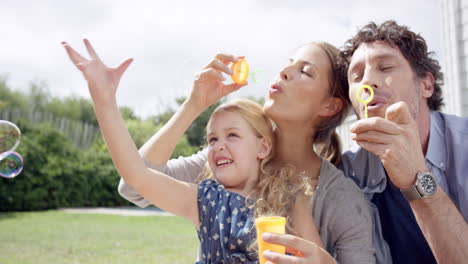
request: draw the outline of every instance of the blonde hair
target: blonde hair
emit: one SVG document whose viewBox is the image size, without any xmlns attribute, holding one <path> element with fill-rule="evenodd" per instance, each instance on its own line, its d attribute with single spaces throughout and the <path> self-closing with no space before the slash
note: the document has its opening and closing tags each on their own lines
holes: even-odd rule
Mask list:
<svg viewBox="0 0 468 264">
<path fill-rule="evenodd" d="M 254 217 L 273 216 L 282 216 L 287 218 L 287 229 L 289 233 L 296 234 L 291 224 L 292 220 L 291 210 L 294 204 L 296 195 L 300 192 L 309 197 L 313 194 L 313 186 L 308 175 L 298 172 L 293 166 L 289 165 L 281 167 L 277 167 L 273 165 L 273 160 L 275 152 L 275 147 L 274 124 L 264 113 L 262 107 L 257 103 L 251 100 L 245 99 L 236 99 L 221 105 L 214 110 L 208 122 L 209 125 L 214 115 L 219 112 L 224 111 L 238 113 L 251 127 L 257 137 L 267 140 L 272 147 L 270 152 L 265 158 L 261 160 L 258 173 L 258 183 L 254 192 L 247 197 L 246 201 L 252 200 L 255 202 L 246 205 L 254 209 Z M 203 173 L 197 178 L 196 182 L 198 183 L 207 178 L 214 178 L 207 164 Z M 256 239 L 248 246 L 253 249 L 256 248 L 257 244 Z"/>
</svg>

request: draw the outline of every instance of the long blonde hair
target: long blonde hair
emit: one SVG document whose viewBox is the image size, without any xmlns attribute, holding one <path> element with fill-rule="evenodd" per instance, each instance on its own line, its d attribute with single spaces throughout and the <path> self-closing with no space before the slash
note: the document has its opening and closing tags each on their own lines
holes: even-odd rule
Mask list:
<svg viewBox="0 0 468 264">
<path fill-rule="evenodd" d="M 257 103 L 251 100 L 245 99 L 236 99 L 223 104 L 216 108 L 212 114 L 208 123 L 209 125 L 214 114 L 223 111 L 238 113 L 251 127 L 258 138 L 262 138 L 268 141 L 272 147 L 268 156 L 261 160 L 258 173 L 258 183 L 256 188 L 253 193 L 249 195 L 247 201 L 252 200 L 255 202 L 247 205 L 254 209 L 254 217 L 271 216 L 282 216 L 287 218 L 287 229 L 289 233 L 297 234 L 292 227 L 291 211 L 297 194 L 302 193 L 309 197 L 313 195 L 313 185 L 307 175 L 299 173 L 293 166 L 289 165 L 278 167 L 274 166 L 273 161 L 275 153 L 275 147 L 274 124 L 264 113 L 262 107 Z M 203 172 L 196 182 L 199 182 L 207 178 L 214 178 L 210 170 L 208 164 Z M 256 241 L 252 241 L 250 248 L 256 248 Z"/>
</svg>

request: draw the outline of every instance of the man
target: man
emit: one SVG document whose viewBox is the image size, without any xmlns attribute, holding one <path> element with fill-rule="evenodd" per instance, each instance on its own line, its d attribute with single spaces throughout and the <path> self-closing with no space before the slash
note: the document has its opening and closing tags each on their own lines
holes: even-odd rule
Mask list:
<svg viewBox="0 0 468 264">
<path fill-rule="evenodd" d="M 375 207 L 375 220 L 377 233 L 381 230 L 384 238 L 390 248 L 393 263 L 466 263 L 468 258 L 468 143 L 465 139 L 468 135 L 468 118 L 455 117 L 438 112 L 443 104 L 441 88 L 442 76 L 438 62 L 431 58 L 424 39 L 404 26 L 400 26 L 393 21 L 388 21 L 378 25 L 371 23 L 365 26 L 351 39 L 345 43 L 343 53 L 347 62 L 348 81 L 350 88 L 349 93 L 355 112 L 359 119 L 351 128 L 352 137 L 360 147 L 355 150 L 346 152 L 343 157 L 342 168 L 347 176 L 351 177 L 367 195 Z M 312 254 L 311 246 L 295 237 L 267 235 L 268 241 L 286 245 Z M 362 85 L 372 86 L 375 96 L 367 107 L 369 118 L 363 120 L 365 108 L 356 98 L 356 93 Z M 286 263 L 282 257 L 272 254 L 271 260 L 276 263 Z M 380 262 L 389 262 L 386 256 L 376 256 Z M 384 241 L 375 241 L 376 246 L 385 246 Z"/>
<path fill-rule="evenodd" d="M 358 102 L 355 95 L 358 88 L 363 85 L 369 85 L 374 88 L 375 96 L 368 106 L 369 119 L 357 122 L 351 129 L 352 137 L 362 149 L 347 153 L 343 166 L 349 176 L 354 175 L 354 179 L 369 196 L 378 209 L 384 237 L 390 247 L 394 263 L 442 263 L 459 263 L 466 262 L 468 249 L 468 227 L 466 222 L 468 218 L 468 145 L 463 137 L 468 135 L 468 119 L 446 115 L 438 112 L 442 105 L 442 75 L 437 61 L 431 58 L 424 39 L 406 27 L 397 25 L 394 21 L 388 21 L 379 26 L 372 23 L 362 28 L 356 36 L 345 44 L 344 53 L 348 63 L 348 80 L 350 88 L 350 98 L 358 117 L 363 117 L 363 105 Z"/>
</svg>

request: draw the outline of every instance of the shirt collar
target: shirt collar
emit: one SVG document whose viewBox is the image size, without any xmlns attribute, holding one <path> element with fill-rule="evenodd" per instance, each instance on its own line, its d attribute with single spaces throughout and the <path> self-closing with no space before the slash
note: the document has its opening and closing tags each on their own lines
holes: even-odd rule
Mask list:
<svg viewBox="0 0 468 264">
<path fill-rule="evenodd" d="M 428 147 L 426 155 L 426 160 L 430 162 L 434 166 L 444 171 L 446 170 L 446 162 L 447 152 L 445 140 L 445 126 L 441 116 L 438 112 L 431 111 L 430 116 L 430 131 Z"/>
</svg>

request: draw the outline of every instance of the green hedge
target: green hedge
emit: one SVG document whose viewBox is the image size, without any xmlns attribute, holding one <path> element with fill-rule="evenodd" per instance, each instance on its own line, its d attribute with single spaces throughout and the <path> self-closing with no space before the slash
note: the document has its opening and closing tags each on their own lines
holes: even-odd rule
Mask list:
<svg viewBox="0 0 468 264">
<path fill-rule="evenodd" d="M 130 205 L 117 193 L 117 188 L 120 177 L 117 173 L 107 152 L 97 150 L 93 148 L 82 150 L 75 146 L 64 136 L 49 124 L 33 124 L 26 121 L 20 120 L 16 123 L 22 132 L 22 140 L 16 151 L 23 155 L 24 165 L 23 171 L 17 177 L 10 179 L 0 178 L 0 211 L 22 211 L 52 209 L 61 207 L 92 206 L 115 206 Z"/>
</svg>

